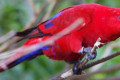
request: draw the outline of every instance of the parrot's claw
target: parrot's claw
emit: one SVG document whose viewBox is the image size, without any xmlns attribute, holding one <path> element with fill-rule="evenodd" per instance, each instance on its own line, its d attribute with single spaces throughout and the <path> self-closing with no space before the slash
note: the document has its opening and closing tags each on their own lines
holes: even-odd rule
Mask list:
<svg viewBox="0 0 120 80">
<path fill-rule="evenodd" d="M 98 49 L 100 45 L 104 45 L 104 43 L 98 42 L 97 41 L 94 45 L 95 47 L 96 45 Z"/>
<path fill-rule="evenodd" d="M 97 55 L 97 54 L 96 50 L 94 53 L 91 53 L 91 51 L 92 47 L 86 47 L 88 48 L 84 48 L 83 52 L 86 53 L 86 59 L 89 60 L 95 59 Z"/>
<path fill-rule="evenodd" d="M 86 47 L 88 48 L 83 48 L 81 53 L 84 54 L 82 53 L 86 53 L 86 59 L 88 60 L 95 59 L 97 55 L 97 54 L 96 50 L 94 53 L 91 53 L 91 51 L 92 47 Z M 79 60 L 75 62 L 73 68 L 72 69 L 74 74 L 81 74 L 82 70 L 82 68 L 79 68 L 79 65 L 83 62 Z"/>
<path fill-rule="evenodd" d="M 81 74 L 82 70 L 82 68 L 79 68 L 79 65 L 83 62 L 79 61 L 75 63 L 72 69 L 74 74 Z"/>
</svg>

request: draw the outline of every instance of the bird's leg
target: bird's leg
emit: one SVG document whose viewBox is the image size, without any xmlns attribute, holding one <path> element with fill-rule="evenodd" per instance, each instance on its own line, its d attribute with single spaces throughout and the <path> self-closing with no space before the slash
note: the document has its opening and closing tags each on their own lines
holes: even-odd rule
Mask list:
<svg viewBox="0 0 120 80">
<path fill-rule="evenodd" d="M 92 47 L 88 47 L 86 48 L 82 48 L 81 53 L 83 56 L 85 52 L 86 54 L 86 60 L 91 60 L 96 58 L 97 54 L 97 52 L 95 50 L 93 54 L 91 51 Z M 81 74 L 82 70 L 82 66 L 84 66 L 84 61 L 76 61 L 74 64 L 74 65 L 72 69 L 74 74 Z M 81 67 L 80 68 L 80 66 L 81 66 Z"/>
<path fill-rule="evenodd" d="M 73 60 L 71 61 L 65 61 L 69 64 L 74 64 L 73 68 L 72 69 L 74 74 L 80 74 L 82 71 L 82 69 L 77 67 L 81 64 L 82 61 L 80 60 Z"/>
<path fill-rule="evenodd" d="M 75 63 L 74 64 L 73 68 L 72 69 L 74 74 L 81 74 L 82 70 L 82 68 L 79 68 L 79 65 L 83 62 L 80 60 Z"/>
<path fill-rule="evenodd" d="M 86 53 L 86 58 L 81 62 L 75 63 L 73 67 L 73 73 L 76 74 L 81 74 L 82 70 L 82 68 L 88 61 L 96 58 L 97 54 L 96 49 L 100 47 L 98 46 L 105 44 L 100 42 L 101 38 L 98 38 L 93 47 L 85 47 L 87 48 L 82 47 L 81 50 L 78 51 L 78 53 L 84 56 Z"/>
<path fill-rule="evenodd" d="M 72 69 L 74 74 L 80 74 L 82 71 L 83 70 L 78 68 L 79 64 L 81 64 L 81 60 L 73 60 L 71 61 L 65 61 L 69 64 L 74 64 L 74 65 Z"/>
<path fill-rule="evenodd" d="M 83 48 L 81 53 L 83 54 L 86 53 L 86 60 L 91 60 L 96 58 L 97 54 L 96 49 L 99 48 L 100 45 L 104 45 L 105 44 L 100 42 L 101 38 L 98 38 L 98 39 L 94 45 L 95 46 L 91 47 Z"/>
<path fill-rule="evenodd" d="M 92 53 L 91 51 L 92 47 L 88 47 L 83 49 L 83 53 L 86 53 L 86 59 L 89 60 L 95 59 L 97 55 L 97 52 L 95 51 Z"/>
</svg>

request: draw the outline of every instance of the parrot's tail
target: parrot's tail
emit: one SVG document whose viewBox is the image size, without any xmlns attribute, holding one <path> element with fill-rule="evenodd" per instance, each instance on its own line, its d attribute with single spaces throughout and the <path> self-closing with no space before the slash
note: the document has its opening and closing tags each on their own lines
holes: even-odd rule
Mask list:
<svg viewBox="0 0 120 80">
<path fill-rule="evenodd" d="M 3 61 L 0 65 L 0 72 L 2 72 L 15 66 L 18 64 L 19 64 L 24 61 L 33 59 L 34 58 L 40 55 L 43 55 L 42 49 L 38 49 L 36 50 L 31 52 L 17 59 L 16 57 L 18 57 L 20 52 L 19 52 L 12 56 L 7 60 L 5 62 Z M 21 54 L 22 54 L 22 53 L 21 52 Z M 16 59 L 15 60 L 15 58 L 16 58 Z"/>
<path fill-rule="evenodd" d="M 33 59 L 34 58 L 38 56 L 43 54 L 42 50 L 45 49 L 49 48 L 49 46 L 46 46 L 42 48 L 38 49 L 24 55 L 23 55 L 24 53 L 22 52 L 26 52 L 25 53 L 27 52 L 23 51 L 31 46 L 35 45 L 41 42 L 42 41 L 42 37 L 44 36 L 48 36 L 52 34 L 48 33 L 46 34 L 41 31 L 37 25 L 36 27 L 32 28 L 26 30 L 21 32 L 17 32 L 15 36 L 23 37 L 19 40 L 17 41 L 20 41 L 24 39 L 28 39 L 23 45 L 21 48 L 22 48 L 22 49 L 14 51 L 9 51 L 5 53 L 2 54 L 4 55 L 0 54 L 0 72 L 4 71 L 17 65 L 18 64 L 19 64 L 24 61 Z M 40 23 L 42 24 L 39 24 L 40 27 L 43 23 Z M 27 46 L 29 47 L 26 47 Z"/>
</svg>

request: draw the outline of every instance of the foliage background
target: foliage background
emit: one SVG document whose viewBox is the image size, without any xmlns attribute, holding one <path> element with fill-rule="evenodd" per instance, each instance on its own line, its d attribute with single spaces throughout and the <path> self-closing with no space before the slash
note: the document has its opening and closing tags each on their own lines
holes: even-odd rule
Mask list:
<svg viewBox="0 0 120 80">
<path fill-rule="evenodd" d="M 42 80 L 47 79 L 53 76 L 62 72 L 65 66 L 65 62 L 63 61 L 54 61 L 44 56 L 39 56 L 41 57 L 38 57 L 33 60 L 24 62 L 11 69 L 6 71 L 2 73 L 0 73 L 0 80 Z M 25 25 L 31 18 L 33 15 L 33 13 L 29 3 L 28 4 L 27 0 L 0 0 L 0 36 L 1 36 L 8 32 L 12 30 L 19 31 L 21 31 Z M 78 4 L 82 1 L 80 0 L 59 0 L 59 2 L 56 6 L 49 18 L 53 16 L 58 12 L 63 9 L 70 6 Z M 112 7 L 120 7 L 120 0 L 82 0 L 87 3 L 91 3 L 95 2 L 100 4 Z M 98 74 L 91 77 L 94 78 L 100 79 L 106 77 L 117 75 L 119 76 L 120 72 L 120 70 L 105 74 Z M 119 59 L 120 58 L 119 56 L 115 58 L 106 62 L 105 63 L 101 68 L 101 69 L 104 68 L 110 67 L 110 66 L 118 64 L 120 62 Z M 34 0 L 36 6 L 40 8 L 45 1 L 46 0 Z M 98 49 L 98 54 L 97 59 L 98 59 L 104 54 L 102 54 L 104 51 L 106 47 L 107 46 L 101 47 L 103 48 Z M 114 48 L 111 53 L 118 51 L 120 48 Z M 43 13 L 49 9 L 49 7 L 46 8 Z M 115 43 L 119 41 L 119 39 L 113 42 L 111 43 Z M 39 22 L 41 19 L 40 17 Z"/>
</svg>

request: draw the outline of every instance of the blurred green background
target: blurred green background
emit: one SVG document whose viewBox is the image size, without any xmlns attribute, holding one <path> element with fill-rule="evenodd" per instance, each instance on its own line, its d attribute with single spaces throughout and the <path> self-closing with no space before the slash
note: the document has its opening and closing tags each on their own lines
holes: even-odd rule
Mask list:
<svg viewBox="0 0 120 80">
<path fill-rule="evenodd" d="M 65 66 L 65 62 L 63 61 L 54 61 L 50 59 L 49 59 L 45 56 L 39 56 L 33 60 L 24 62 L 11 69 L 6 71 L 2 73 L 0 73 L 0 80 L 40 80 L 49 79 L 49 78 L 58 74 L 62 72 Z M 33 15 L 33 12 L 31 7 L 27 0 L 0 0 L 0 36 L 1 36 L 8 32 L 12 30 L 19 31 L 21 31 L 24 27 L 29 21 Z M 113 7 L 120 7 L 120 0 L 58 0 L 58 2 L 56 6 L 52 12 L 52 13 L 49 18 L 53 16 L 58 12 L 63 9 L 70 6 L 82 3 L 97 3 L 108 6 Z M 105 63 L 100 69 L 110 67 L 119 63 L 120 61 L 119 59 L 120 57 L 117 57 L 113 59 L 106 62 Z M 105 74 L 99 74 L 92 76 L 92 78 L 96 78 L 98 79 L 111 76 L 118 75 L 120 74 L 120 70 L 118 70 L 113 72 Z M 42 5 L 46 0 L 34 0 L 36 7 L 40 8 Z M 97 59 L 98 59 L 104 54 L 102 54 L 104 51 L 106 47 L 107 46 L 101 47 L 103 48 L 98 49 L 98 54 Z M 120 48 L 115 48 L 110 52 L 112 53 L 118 51 Z M 50 8 L 48 7 L 44 10 L 43 14 Z M 119 39 L 113 42 L 111 43 L 115 43 L 119 41 Z M 39 20 L 40 22 L 41 18 L 41 16 Z"/>
</svg>

